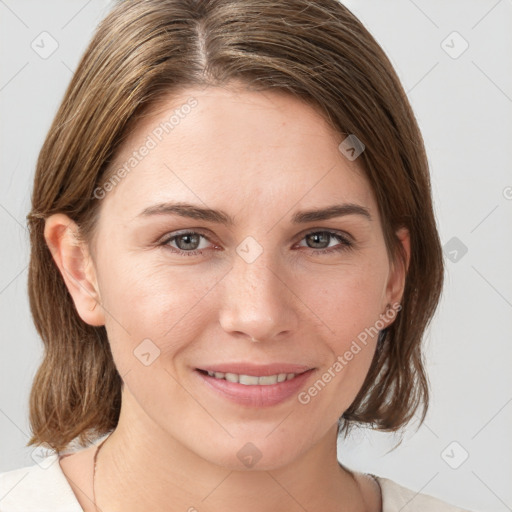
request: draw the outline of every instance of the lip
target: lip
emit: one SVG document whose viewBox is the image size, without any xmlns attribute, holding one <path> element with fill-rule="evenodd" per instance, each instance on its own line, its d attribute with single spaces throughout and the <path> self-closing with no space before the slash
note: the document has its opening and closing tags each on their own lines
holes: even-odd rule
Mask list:
<svg viewBox="0 0 512 512">
<path fill-rule="evenodd" d="M 299 391 L 305 384 L 314 371 L 314 368 L 308 367 L 302 365 L 276 364 L 261 366 L 234 363 L 236 364 L 229 364 L 209 365 L 204 368 L 198 368 L 194 372 L 203 383 L 208 391 L 239 405 L 262 408 L 279 404 L 297 395 Z M 257 376 L 265 376 L 283 373 L 297 373 L 293 379 L 270 385 L 247 385 L 235 383 L 209 376 L 205 371 L 216 371 L 226 373 L 233 373 Z"/>
<path fill-rule="evenodd" d="M 232 363 L 224 363 L 201 366 L 196 369 L 206 371 L 241 374 L 253 376 L 266 376 L 275 375 L 281 373 L 293 373 L 300 374 L 312 368 L 309 366 L 285 363 L 275 363 L 264 365 L 257 365 L 249 363 L 237 362 Z"/>
</svg>

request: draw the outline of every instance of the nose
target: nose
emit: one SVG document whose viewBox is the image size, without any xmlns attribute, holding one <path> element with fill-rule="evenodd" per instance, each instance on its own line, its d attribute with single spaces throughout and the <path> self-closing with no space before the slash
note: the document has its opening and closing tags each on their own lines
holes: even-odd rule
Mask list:
<svg viewBox="0 0 512 512">
<path fill-rule="evenodd" d="M 248 341 L 254 339 L 261 342 L 281 339 L 296 331 L 298 324 L 298 302 L 287 282 L 290 274 L 284 270 L 268 251 L 264 251 L 255 260 L 251 262 L 236 254 L 233 262 L 233 266 L 222 282 L 222 294 L 220 316 L 220 323 L 225 332 Z"/>
</svg>

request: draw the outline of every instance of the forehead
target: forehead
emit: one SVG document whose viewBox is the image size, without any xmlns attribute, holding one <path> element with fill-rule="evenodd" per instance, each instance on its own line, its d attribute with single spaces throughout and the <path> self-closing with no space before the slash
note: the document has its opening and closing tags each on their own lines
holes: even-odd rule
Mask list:
<svg viewBox="0 0 512 512">
<path fill-rule="evenodd" d="M 106 201 L 110 207 L 127 211 L 140 210 L 153 203 L 175 200 L 222 204 L 223 209 L 229 204 L 235 212 L 245 203 L 267 207 L 278 202 L 284 207 L 300 202 L 302 206 L 348 201 L 374 206 L 371 188 L 357 161 L 350 161 L 339 151 L 338 145 L 347 136 L 336 133 L 316 109 L 292 96 L 281 92 L 260 92 L 231 88 L 209 87 L 205 89 L 189 89 L 162 99 L 143 117 L 137 122 L 123 144 L 112 165 L 111 173 L 122 175 L 107 194 Z"/>
</svg>

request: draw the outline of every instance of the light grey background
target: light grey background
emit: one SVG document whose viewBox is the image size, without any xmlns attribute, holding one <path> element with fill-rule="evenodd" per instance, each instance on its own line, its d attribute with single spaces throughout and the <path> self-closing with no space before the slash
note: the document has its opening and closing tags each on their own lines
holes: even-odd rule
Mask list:
<svg viewBox="0 0 512 512">
<path fill-rule="evenodd" d="M 442 302 L 426 338 L 427 360 L 433 399 L 425 424 L 417 431 L 412 423 L 401 446 L 388 454 L 395 441 L 394 435 L 361 430 L 339 446 L 339 459 L 350 467 L 390 478 L 406 486 L 473 510 L 494 512 L 512 510 L 512 437 L 509 430 L 512 424 L 512 320 L 512 229 L 512 0 L 348 0 L 344 3 L 362 20 L 388 53 L 407 91 L 425 139 L 431 167 L 434 201 L 441 238 L 446 248 L 447 277 Z M 107 0 L 62 0 L 58 1 L 0 0 L 0 233 L 2 248 L 0 259 L 0 472 L 35 463 L 28 447 L 28 394 L 43 348 L 31 321 L 26 290 L 28 255 L 28 236 L 25 226 L 36 159 L 46 133 L 79 58 L 100 19 L 108 12 Z M 52 37 L 59 47 L 44 59 L 31 47 L 32 41 L 40 54 L 52 50 Z"/>
</svg>

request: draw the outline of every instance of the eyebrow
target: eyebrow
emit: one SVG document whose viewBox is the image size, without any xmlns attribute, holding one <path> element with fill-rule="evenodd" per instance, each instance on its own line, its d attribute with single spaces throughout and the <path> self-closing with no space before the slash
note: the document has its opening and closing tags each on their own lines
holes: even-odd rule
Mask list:
<svg viewBox="0 0 512 512">
<path fill-rule="evenodd" d="M 195 219 L 232 226 L 235 224 L 233 217 L 221 210 L 216 210 L 202 207 L 188 203 L 181 202 L 171 203 L 167 202 L 148 207 L 141 212 L 137 217 L 147 217 L 155 215 L 177 215 L 182 217 Z M 297 212 L 292 216 L 292 224 L 300 224 L 325 220 L 350 215 L 360 215 L 372 222 L 372 216 L 367 208 L 357 204 L 351 203 L 337 204 L 324 208 L 310 209 Z"/>
</svg>

